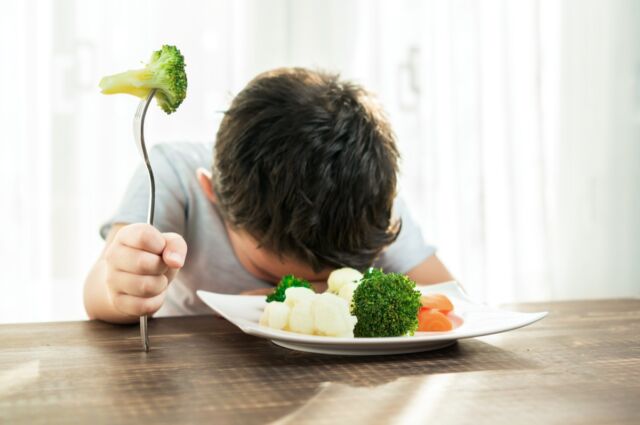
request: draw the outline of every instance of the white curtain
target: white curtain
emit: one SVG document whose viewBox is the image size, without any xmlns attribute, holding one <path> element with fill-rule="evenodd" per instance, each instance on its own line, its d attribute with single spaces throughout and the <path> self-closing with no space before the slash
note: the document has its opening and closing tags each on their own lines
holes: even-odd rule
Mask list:
<svg viewBox="0 0 640 425">
<path fill-rule="evenodd" d="M 492 303 L 516 300 L 547 299 L 553 296 L 549 244 L 548 206 L 555 194 L 552 158 L 556 144 L 552 107 L 558 104 L 557 81 L 559 71 L 557 65 L 542 69 L 542 63 L 558 63 L 558 2 L 524 1 L 468 1 L 423 3 L 420 11 L 406 10 L 404 17 L 383 8 L 381 15 L 408 21 L 411 25 L 390 27 L 382 34 L 387 41 L 392 34 L 401 37 L 401 48 L 395 43 L 386 43 L 386 52 L 394 59 L 386 74 L 396 71 L 399 79 L 395 87 L 387 82 L 385 93 L 398 95 L 393 113 L 402 124 L 397 128 L 405 156 L 405 189 L 421 219 L 426 233 L 441 249 L 441 256 L 474 296 Z"/>
<path fill-rule="evenodd" d="M 137 103 L 132 98 L 100 96 L 96 86 L 100 76 L 132 67 L 163 43 L 178 44 L 187 59 L 190 89 L 187 101 L 174 116 L 151 111 L 149 141 L 189 140 L 211 141 L 228 100 L 254 75 L 269 68 L 289 65 L 310 66 L 339 72 L 376 92 L 394 125 L 402 154 L 402 193 L 411 205 L 427 239 L 439 247 L 439 255 L 475 298 L 492 303 L 533 300 L 640 295 L 640 5 L 632 0 L 413 1 L 359 0 L 342 1 L 230 0 L 188 2 L 178 7 L 171 1 L 14 1 L 0 3 L 0 46 L 3 56 L 0 68 L 0 195 L 3 203 L 0 215 L 4 228 L 0 242 L 0 322 L 84 318 L 81 297 L 82 280 L 103 246 L 96 229 L 114 208 L 138 160 L 131 136 L 131 120 Z"/>
</svg>

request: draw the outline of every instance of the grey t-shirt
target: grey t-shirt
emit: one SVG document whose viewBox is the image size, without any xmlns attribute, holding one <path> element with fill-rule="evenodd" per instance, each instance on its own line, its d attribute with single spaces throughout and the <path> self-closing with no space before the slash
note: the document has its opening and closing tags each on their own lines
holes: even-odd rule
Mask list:
<svg viewBox="0 0 640 425">
<path fill-rule="evenodd" d="M 188 246 L 188 252 L 184 266 L 169 287 L 165 303 L 155 316 L 199 314 L 211 313 L 210 309 L 197 297 L 196 290 L 201 289 L 214 292 L 234 294 L 247 290 L 273 286 L 253 276 L 241 265 L 232 248 L 221 216 L 215 205 L 205 196 L 196 178 L 196 170 L 201 167 L 210 170 L 212 163 L 212 144 L 190 143 L 157 144 L 149 152 L 156 183 L 156 200 L 154 224 L 161 232 L 175 232 L 183 236 Z M 394 207 L 395 213 L 402 218 L 402 228 L 398 239 L 382 253 L 375 265 L 385 270 L 405 273 L 433 254 L 436 250 L 424 242 L 419 228 L 409 214 L 403 202 L 396 200 Z M 100 229 L 103 239 L 107 234 L 112 224 L 146 222 L 149 189 L 146 169 L 141 165 L 135 173 L 115 214 Z"/>
</svg>

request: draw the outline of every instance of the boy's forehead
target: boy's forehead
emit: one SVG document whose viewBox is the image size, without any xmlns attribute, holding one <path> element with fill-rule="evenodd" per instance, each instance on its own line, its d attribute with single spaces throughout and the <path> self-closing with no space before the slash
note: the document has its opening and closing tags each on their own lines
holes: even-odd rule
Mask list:
<svg viewBox="0 0 640 425">
<path fill-rule="evenodd" d="M 331 270 L 324 270 L 316 273 L 311 266 L 302 262 L 261 248 L 257 248 L 252 259 L 258 267 L 272 275 L 278 279 L 287 274 L 293 274 L 299 277 L 311 280 L 321 280 L 326 278 Z"/>
<path fill-rule="evenodd" d="M 327 278 L 331 270 L 327 269 L 316 273 L 311 266 L 300 261 L 268 250 L 260 247 L 255 239 L 245 232 L 238 232 L 237 237 L 240 239 L 243 246 L 243 253 L 250 264 L 270 278 L 275 281 L 288 274 L 293 274 L 299 277 L 309 280 L 323 280 Z"/>
</svg>

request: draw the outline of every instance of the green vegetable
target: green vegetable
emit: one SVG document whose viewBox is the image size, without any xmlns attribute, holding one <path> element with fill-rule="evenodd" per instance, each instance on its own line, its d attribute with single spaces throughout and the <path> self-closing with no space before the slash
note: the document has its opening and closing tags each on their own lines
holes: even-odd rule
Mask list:
<svg viewBox="0 0 640 425">
<path fill-rule="evenodd" d="M 311 284 L 306 280 L 297 278 L 293 275 L 285 275 L 281 280 L 277 286 L 272 294 L 268 295 L 266 301 L 269 302 L 276 301 L 283 302 L 285 299 L 285 292 L 288 288 L 295 287 L 303 287 L 308 288 L 313 290 Z"/>
<path fill-rule="evenodd" d="M 160 50 L 153 52 L 149 61 L 143 69 L 133 70 L 105 77 L 100 81 L 99 86 L 104 94 L 116 94 L 120 93 L 129 94 L 142 98 L 146 98 L 152 89 L 158 89 L 155 96 L 159 106 L 168 114 L 175 112 L 186 96 L 187 86 L 184 58 L 180 52 L 175 46 L 163 45 Z"/>
<path fill-rule="evenodd" d="M 378 278 L 383 276 L 385 275 L 382 269 L 377 269 L 372 267 L 368 268 L 363 275 L 362 281 L 363 280 L 368 279 L 374 277 Z"/>
<path fill-rule="evenodd" d="M 357 323 L 354 329 L 354 336 L 359 337 L 382 337 L 401 336 L 414 333 L 418 325 L 417 314 L 421 305 L 420 300 L 420 292 L 416 290 L 415 283 L 405 275 L 394 273 L 385 274 L 380 269 L 369 269 L 364 275 L 353 296 L 352 303 L 352 312 L 357 318 Z"/>
</svg>

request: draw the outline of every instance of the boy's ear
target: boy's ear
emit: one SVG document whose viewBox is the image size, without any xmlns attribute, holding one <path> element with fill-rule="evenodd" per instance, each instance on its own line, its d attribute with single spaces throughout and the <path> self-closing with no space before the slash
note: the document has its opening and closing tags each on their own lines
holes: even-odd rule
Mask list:
<svg viewBox="0 0 640 425">
<path fill-rule="evenodd" d="M 201 188 L 207 197 L 212 203 L 217 204 L 217 197 L 213 187 L 212 176 L 210 171 L 203 168 L 198 168 L 196 171 L 196 175 Z"/>
</svg>

